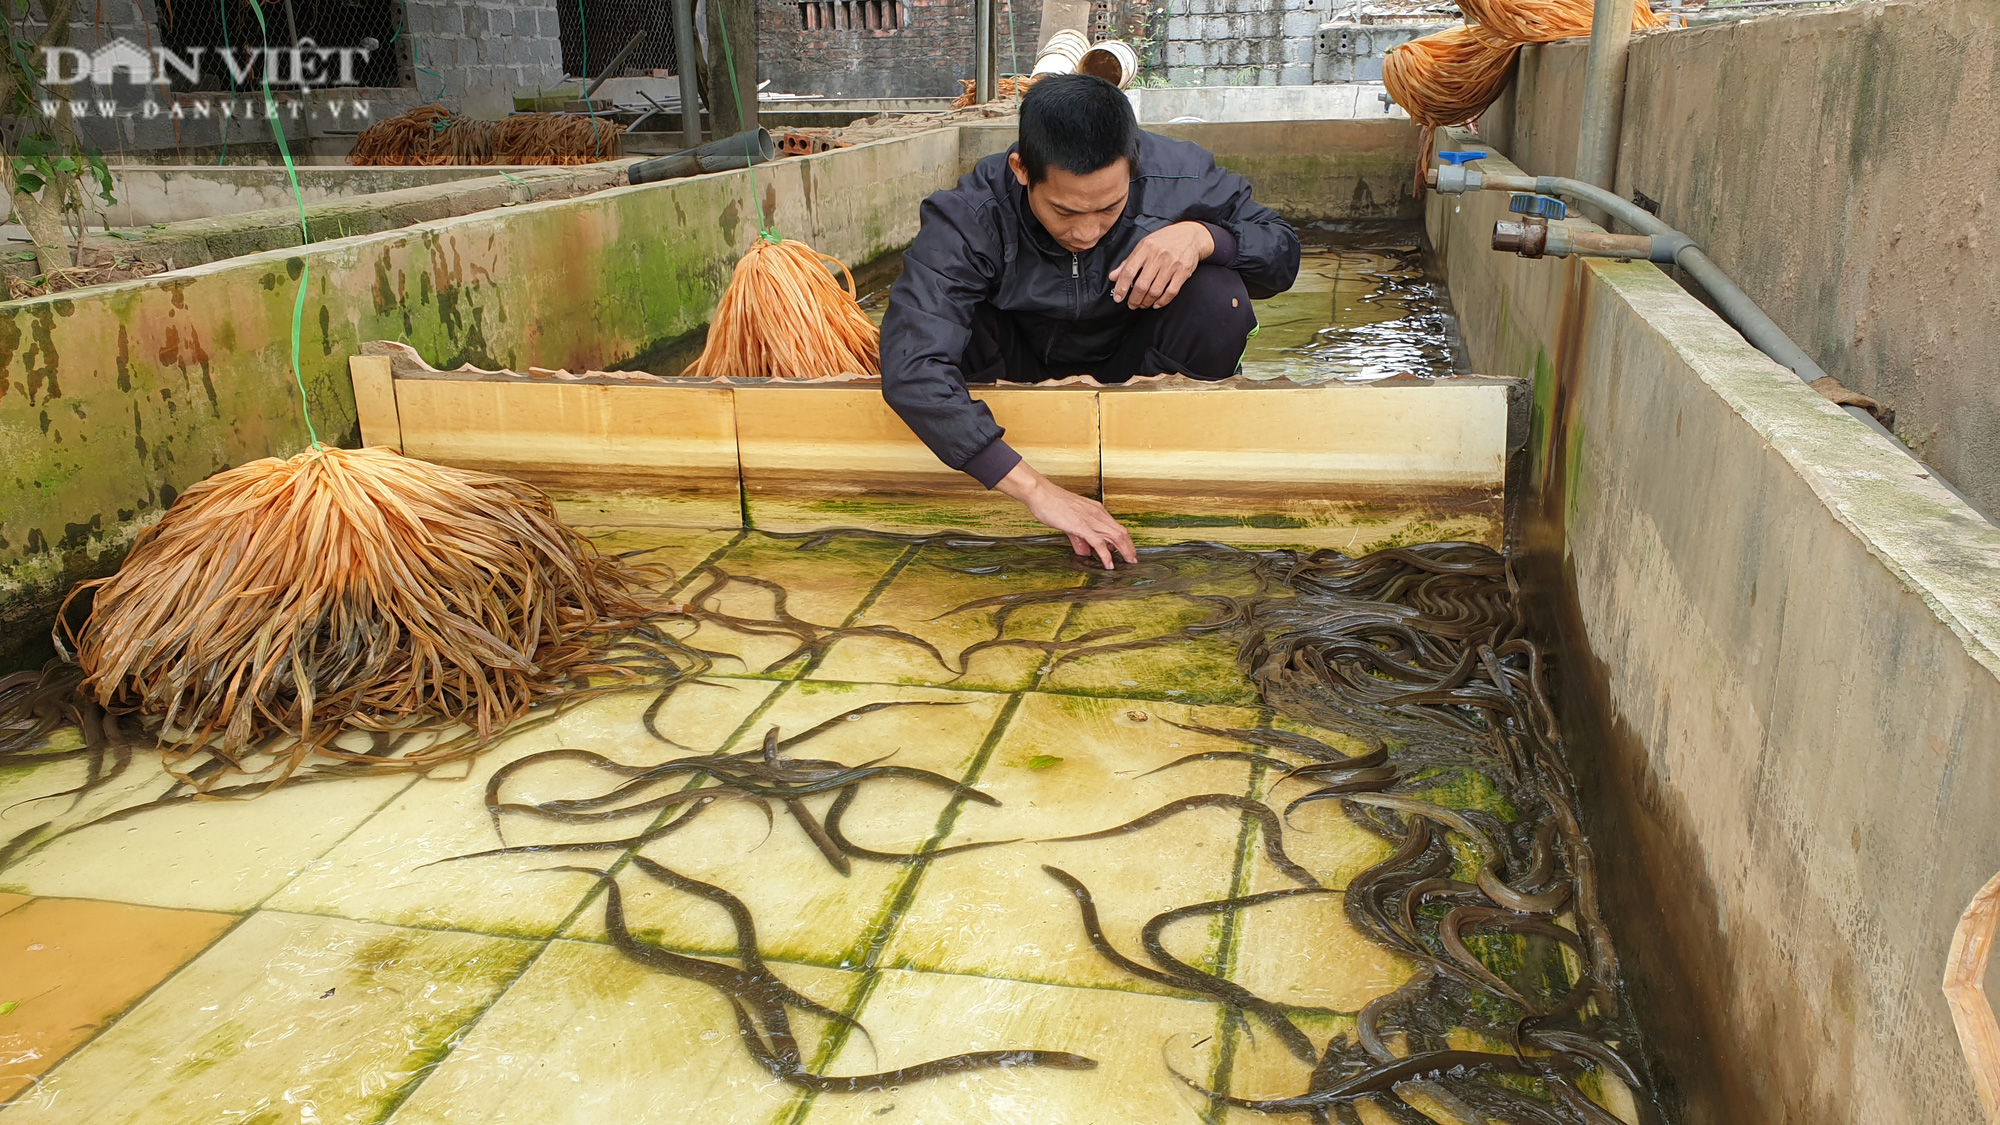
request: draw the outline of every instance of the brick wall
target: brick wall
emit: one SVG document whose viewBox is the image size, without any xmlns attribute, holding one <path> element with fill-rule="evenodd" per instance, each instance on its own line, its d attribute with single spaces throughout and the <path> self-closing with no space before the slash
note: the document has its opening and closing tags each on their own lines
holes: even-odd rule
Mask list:
<svg viewBox="0 0 2000 1125">
<path fill-rule="evenodd" d="M 758 0 L 759 78 L 771 80 L 770 91 L 849 97 L 918 97 L 957 96 L 959 80 L 973 77 L 973 0 L 897 0 L 901 26 L 891 30 L 848 29 L 842 25 L 861 3 L 844 4 L 837 0 L 817 4 L 822 22 L 832 9 L 846 8 L 833 17 L 834 27 L 806 27 L 800 4 L 789 0 Z M 1040 18 L 1040 0 L 997 0 L 999 65 L 1003 74 L 1017 69 L 1010 60 L 1009 13 L 1012 9 L 1014 56 L 1022 73 L 1030 70 Z"/>
</svg>

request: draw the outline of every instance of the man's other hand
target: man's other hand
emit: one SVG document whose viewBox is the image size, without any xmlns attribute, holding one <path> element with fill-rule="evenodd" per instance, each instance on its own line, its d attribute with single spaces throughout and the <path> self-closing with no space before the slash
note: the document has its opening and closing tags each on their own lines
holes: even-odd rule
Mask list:
<svg viewBox="0 0 2000 1125">
<path fill-rule="evenodd" d="M 1113 299 L 1136 310 L 1163 307 L 1172 301 L 1199 264 L 1215 251 L 1213 234 L 1200 222 L 1184 221 L 1167 226 L 1145 237 L 1109 275 Z"/>
<path fill-rule="evenodd" d="M 1099 502 L 1061 488 L 1023 461 L 1017 464 L 996 486 L 998 490 L 1022 503 L 1038 521 L 1067 535 L 1074 553 L 1083 557 L 1096 556 L 1106 569 L 1112 569 L 1114 552 L 1128 563 L 1136 563 L 1136 554 L 1129 534 Z"/>
</svg>

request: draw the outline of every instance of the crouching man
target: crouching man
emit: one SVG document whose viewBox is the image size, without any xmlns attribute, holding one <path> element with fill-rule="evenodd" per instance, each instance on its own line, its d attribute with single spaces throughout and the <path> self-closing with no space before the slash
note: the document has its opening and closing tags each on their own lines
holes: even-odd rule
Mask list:
<svg viewBox="0 0 2000 1125">
<path fill-rule="evenodd" d="M 1112 566 L 1114 554 L 1135 562 L 1130 536 L 1097 501 L 1057 487 L 1008 446 L 988 407 L 970 399 L 968 384 L 1042 381 L 1087 373 L 1108 384 L 1166 372 L 1215 381 L 1235 373 L 1255 320 L 1250 301 L 1289 289 L 1300 266 L 1300 242 L 1278 214 L 1254 201 L 1248 181 L 1217 167 L 1212 154 L 1196 145 L 1141 131 L 1126 97 L 1111 83 L 1079 74 L 1040 78 L 1021 102 L 1018 143 L 1007 152 L 986 158 L 953 189 L 934 194 L 922 206 L 920 232 L 907 253 L 883 323 L 881 359 L 885 400 L 944 463 L 1021 502 L 1037 520 L 1067 535 L 1075 552 Z"/>
</svg>

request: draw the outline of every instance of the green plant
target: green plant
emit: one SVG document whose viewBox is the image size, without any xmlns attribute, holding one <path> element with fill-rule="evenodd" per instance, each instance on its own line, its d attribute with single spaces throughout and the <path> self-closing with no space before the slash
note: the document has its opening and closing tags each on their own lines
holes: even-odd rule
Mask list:
<svg viewBox="0 0 2000 1125">
<path fill-rule="evenodd" d="M 7 43 L 5 65 L 0 70 L 0 179 L 12 209 L 30 235 L 42 275 L 52 278 L 64 269 L 82 264 L 84 236 L 95 193 L 105 206 L 115 202 L 112 177 L 101 154 L 82 147 L 65 92 L 50 85 L 42 65 L 48 48 L 68 46 L 73 0 L 0 0 L 0 14 L 5 16 Z M 39 26 L 39 35 L 28 37 Z"/>
</svg>

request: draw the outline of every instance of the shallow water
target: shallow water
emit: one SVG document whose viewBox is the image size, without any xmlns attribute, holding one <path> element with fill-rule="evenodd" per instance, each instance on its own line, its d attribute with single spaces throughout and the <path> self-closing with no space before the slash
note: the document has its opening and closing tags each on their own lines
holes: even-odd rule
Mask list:
<svg viewBox="0 0 2000 1125">
<path fill-rule="evenodd" d="M 1132 977 L 1091 948 L 1072 897 L 1043 867 L 1057 866 L 1091 889 L 1111 944 L 1138 958 L 1146 920 L 1178 906 L 1298 885 L 1268 857 L 1254 818 L 1207 808 L 1107 840 L 1053 840 L 1118 825 L 1183 796 L 1218 793 L 1282 803 L 1300 791 L 1260 764 L 1220 759 L 1149 772 L 1192 753 L 1249 747 L 1186 727 L 1290 730 L 1360 754 L 1354 737 L 1276 717 L 1238 667 L 1234 634 L 1175 632 L 1256 588 L 1249 554 L 1158 561 L 1123 578 L 1140 597 L 966 602 L 1089 586 L 1098 580 L 1056 548 L 591 527 L 603 548 L 672 569 L 668 589 L 710 611 L 686 642 L 719 654 L 708 674 L 665 695 L 657 682 L 597 696 L 516 733 L 450 776 L 359 777 L 288 788 L 260 798 L 166 807 L 55 839 L 0 869 L 0 1097 L 15 1097 L 0 1120 L 120 1122 L 1054 1122 L 1271 1120 L 1247 1111 L 1214 1109 L 1174 1074 L 1250 1097 L 1303 1091 L 1310 1071 L 1259 1026 L 1254 1035 L 1211 1000 Z M 488 812 L 485 790 L 496 770 L 565 747 L 647 767 L 793 736 L 877 702 L 787 753 L 855 765 L 875 759 L 934 772 L 997 800 L 994 806 L 906 777 L 868 781 L 840 826 L 852 843 L 885 855 L 1011 841 L 910 863 L 857 860 L 843 876 L 785 810 L 723 800 L 684 829 L 636 848 L 437 861 L 501 846 L 616 840 L 640 832 L 648 820 L 590 824 Z M 1042 1049 L 1093 1058 L 1091 1071 L 1030 1067 L 973 1071 L 867 1092 L 813 1094 L 777 1080 L 751 1058 L 721 992 L 639 963 L 613 945 L 597 877 L 548 869 L 571 863 L 615 872 L 631 934 L 662 949 L 722 960 L 738 949 L 728 915 L 714 903 L 645 878 L 634 856 L 728 890 L 750 908 L 761 953 L 779 979 L 867 1030 L 795 1015 L 803 1057 L 815 1074 L 865 1075 L 968 1051 Z M 1331 892 L 1175 923 L 1163 939 L 1172 954 L 1286 1006 L 1316 1046 L 1351 1033 L 1358 1010 L 1408 981 L 1413 965 L 1360 933 Z M 34 798 L 76 786 L 83 766 L 65 762 L 0 777 L 0 841 L 51 817 L 70 824 L 151 799 L 170 783 L 146 755 L 78 810 Z M 1333 890 L 1385 858 L 1388 844 L 1324 801 L 1300 808 L 1282 835 L 1288 856 Z M 583 762 L 544 759 L 505 780 L 500 799 L 523 805 L 604 792 L 607 778 Z M 1091 635 L 1166 642 L 1072 659 L 1057 645 Z M 1505 807 L 1475 786 L 1425 799 L 1504 815 Z M 825 650 L 794 656 L 800 634 L 847 627 Z M 936 655 L 903 638 L 850 632 L 883 625 L 935 646 Z M 1613 1088 L 1601 1096 L 1629 1121 L 1631 1103 Z M 1406 1100 L 1454 1121 L 1415 1088 Z M 831 793 L 804 799 L 823 823 Z M 1017 644 L 965 650 L 998 634 Z M 1392 1120 L 1370 1103 L 1361 1120 Z"/>
</svg>

